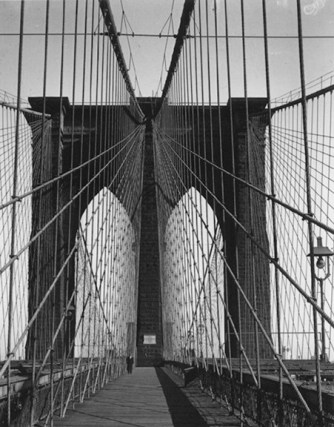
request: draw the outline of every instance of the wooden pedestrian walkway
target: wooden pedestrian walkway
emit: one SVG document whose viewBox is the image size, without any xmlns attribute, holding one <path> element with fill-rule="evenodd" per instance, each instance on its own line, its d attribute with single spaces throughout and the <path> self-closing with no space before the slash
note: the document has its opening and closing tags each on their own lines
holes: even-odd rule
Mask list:
<svg viewBox="0 0 334 427">
<path fill-rule="evenodd" d="M 235 427 L 240 425 L 239 420 L 230 415 L 207 395 L 203 393 L 196 387 L 182 387 L 180 382 L 175 375 L 165 368 L 135 368 L 132 375 L 125 375 L 106 385 L 104 389 L 100 391 L 90 399 L 81 404 L 76 403 L 74 409 L 68 410 L 65 418 L 55 418 L 54 427 L 82 427 L 86 426 L 95 427 L 124 427 L 128 426 L 137 427 L 203 427 L 207 426 L 214 427 L 220 426 L 225 427 Z"/>
</svg>

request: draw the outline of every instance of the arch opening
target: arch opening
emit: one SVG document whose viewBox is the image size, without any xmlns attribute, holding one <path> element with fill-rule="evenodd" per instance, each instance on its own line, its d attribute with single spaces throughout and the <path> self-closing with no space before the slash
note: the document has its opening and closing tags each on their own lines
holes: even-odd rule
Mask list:
<svg viewBox="0 0 334 427">
<path fill-rule="evenodd" d="M 224 283 L 224 265 L 222 257 L 223 236 L 214 211 L 205 199 L 195 188 L 191 188 L 180 200 L 172 212 L 167 222 L 164 237 L 162 280 L 163 286 L 162 294 L 163 304 L 164 356 L 166 360 L 184 360 L 205 357 L 224 357 L 225 330 Z"/>
<path fill-rule="evenodd" d="M 132 224 L 124 207 L 114 194 L 104 187 L 90 202 L 82 216 L 77 234 L 77 251 L 75 276 L 76 288 L 76 300 L 75 305 L 76 315 L 75 357 L 99 357 L 104 356 L 106 351 L 111 352 L 115 356 L 121 356 L 134 352 L 135 344 L 137 293 L 134 244 L 136 239 Z"/>
</svg>

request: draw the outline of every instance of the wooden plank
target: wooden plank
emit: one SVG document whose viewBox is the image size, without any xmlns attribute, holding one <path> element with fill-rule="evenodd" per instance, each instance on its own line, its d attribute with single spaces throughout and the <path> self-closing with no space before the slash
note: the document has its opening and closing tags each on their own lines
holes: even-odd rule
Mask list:
<svg viewBox="0 0 334 427">
<path fill-rule="evenodd" d="M 135 368 L 132 375 L 125 375 L 109 384 L 90 399 L 81 404 L 75 404 L 74 409 L 69 410 L 63 420 L 57 417 L 54 421 L 54 427 L 80 427 L 91 426 L 98 427 L 103 426 L 107 427 L 122 426 L 149 427 L 171 427 L 176 426 L 191 427 L 220 426 L 231 427 L 239 425 L 239 421 L 226 413 L 222 413 L 220 406 L 204 394 L 201 399 L 197 398 L 191 402 L 185 394 L 182 386 L 175 383 L 162 369 L 148 368 Z M 200 411 L 191 404 L 196 402 L 203 407 Z M 212 409 L 215 403 L 215 411 Z M 221 414 L 219 418 L 216 413 Z"/>
</svg>

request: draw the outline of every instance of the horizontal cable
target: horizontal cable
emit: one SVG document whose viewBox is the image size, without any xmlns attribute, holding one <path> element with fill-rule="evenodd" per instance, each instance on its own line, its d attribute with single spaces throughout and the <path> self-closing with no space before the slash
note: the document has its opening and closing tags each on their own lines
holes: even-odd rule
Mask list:
<svg viewBox="0 0 334 427">
<path fill-rule="evenodd" d="M 134 33 L 117 32 L 117 36 L 133 37 L 166 38 L 177 38 L 177 34 Z M 204 37 L 210 39 L 226 39 L 224 38 L 233 39 L 242 39 L 243 35 L 217 35 L 217 36 L 208 34 L 210 35 L 186 35 L 185 38 L 189 38 L 191 39 Z M 83 36 L 92 35 L 90 36 L 99 35 L 109 35 L 109 32 L 99 33 L 85 33 L 77 32 L 79 33 L 65 32 L 64 34 L 59 32 L 49 32 L 47 36 Z M 334 35 L 304 35 L 302 39 L 330 39 L 334 38 Z M 298 39 L 298 36 L 290 35 L 268 35 L 267 38 L 270 39 Z M 246 35 L 244 39 L 264 39 L 264 35 Z M 23 33 L 23 36 L 45 36 L 44 33 L 31 32 Z M 18 36 L 20 33 L 1 33 L 0 31 L 0 36 Z"/>
</svg>

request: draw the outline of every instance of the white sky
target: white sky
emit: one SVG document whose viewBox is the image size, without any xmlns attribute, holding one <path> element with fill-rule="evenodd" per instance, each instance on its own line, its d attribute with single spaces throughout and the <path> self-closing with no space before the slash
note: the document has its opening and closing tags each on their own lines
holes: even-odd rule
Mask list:
<svg viewBox="0 0 334 427">
<path fill-rule="evenodd" d="M 322 38 L 304 39 L 306 80 L 309 81 L 333 70 L 334 18 L 334 0 L 302 0 L 304 36 L 329 36 L 333 38 Z M 0 0 L 0 89 L 16 94 L 18 36 L 5 36 L 3 33 L 18 33 L 20 0 Z M 162 67 L 166 38 L 129 37 L 129 41 L 142 94 L 148 96 L 156 93 Z M 297 39 L 285 39 L 270 39 L 270 65 L 272 89 L 273 96 L 278 96 L 287 91 L 299 87 L 298 48 Z M 123 0 L 125 14 L 135 34 L 145 33 L 159 34 L 170 16 L 173 0 Z M 40 96 L 42 91 L 44 36 L 25 36 L 24 41 L 23 96 Z M 296 0 L 267 0 L 269 36 L 297 36 L 296 6 Z M 259 39 L 248 39 L 246 44 L 247 54 L 248 83 L 250 90 L 249 96 L 264 96 L 264 68 L 263 41 Z M 48 95 L 59 95 L 60 36 L 50 36 L 48 64 Z M 26 0 L 25 32 L 44 32 L 45 0 Z M 262 0 L 245 0 L 246 35 L 262 35 Z M 232 96 L 242 96 L 241 39 L 231 39 L 231 63 L 233 76 L 232 89 Z M 240 2 L 236 0 L 228 0 L 230 35 L 241 35 L 240 20 Z M 61 23 L 62 0 L 51 0 L 50 13 L 50 32 L 60 31 Z M 73 60 L 73 38 L 67 36 L 66 44 L 65 71 L 70 74 Z M 67 32 L 74 32 L 73 15 L 76 0 L 66 0 Z M 174 28 L 177 33 L 184 0 L 174 0 L 173 17 Z M 122 13 L 121 0 L 110 0 L 116 24 L 120 30 Z M 219 33 L 224 34 L 223 0 L 217 0 Z M 126 36 L 120 38 L 126 61 L 130 58 Z M 167 62 L 168 66 L 175 39 L 170 38 L 168 43 Z M 84 0 L 80 0 L 79 20 L 83 21 Z M 64 95 L 71 97 L 70 78 L 66 87 Z M 134 86 L 134 70 L 132 65 L 129 72 Z M 213 8 L 213 0 L 209 0 L 209 10 Z M 221 39 L 221 55 L 225 41 Z M 162 33 L 167 32 L 167 24 Z M 126 29 L 123 23 L 122 33 Z"/>
</svg>

